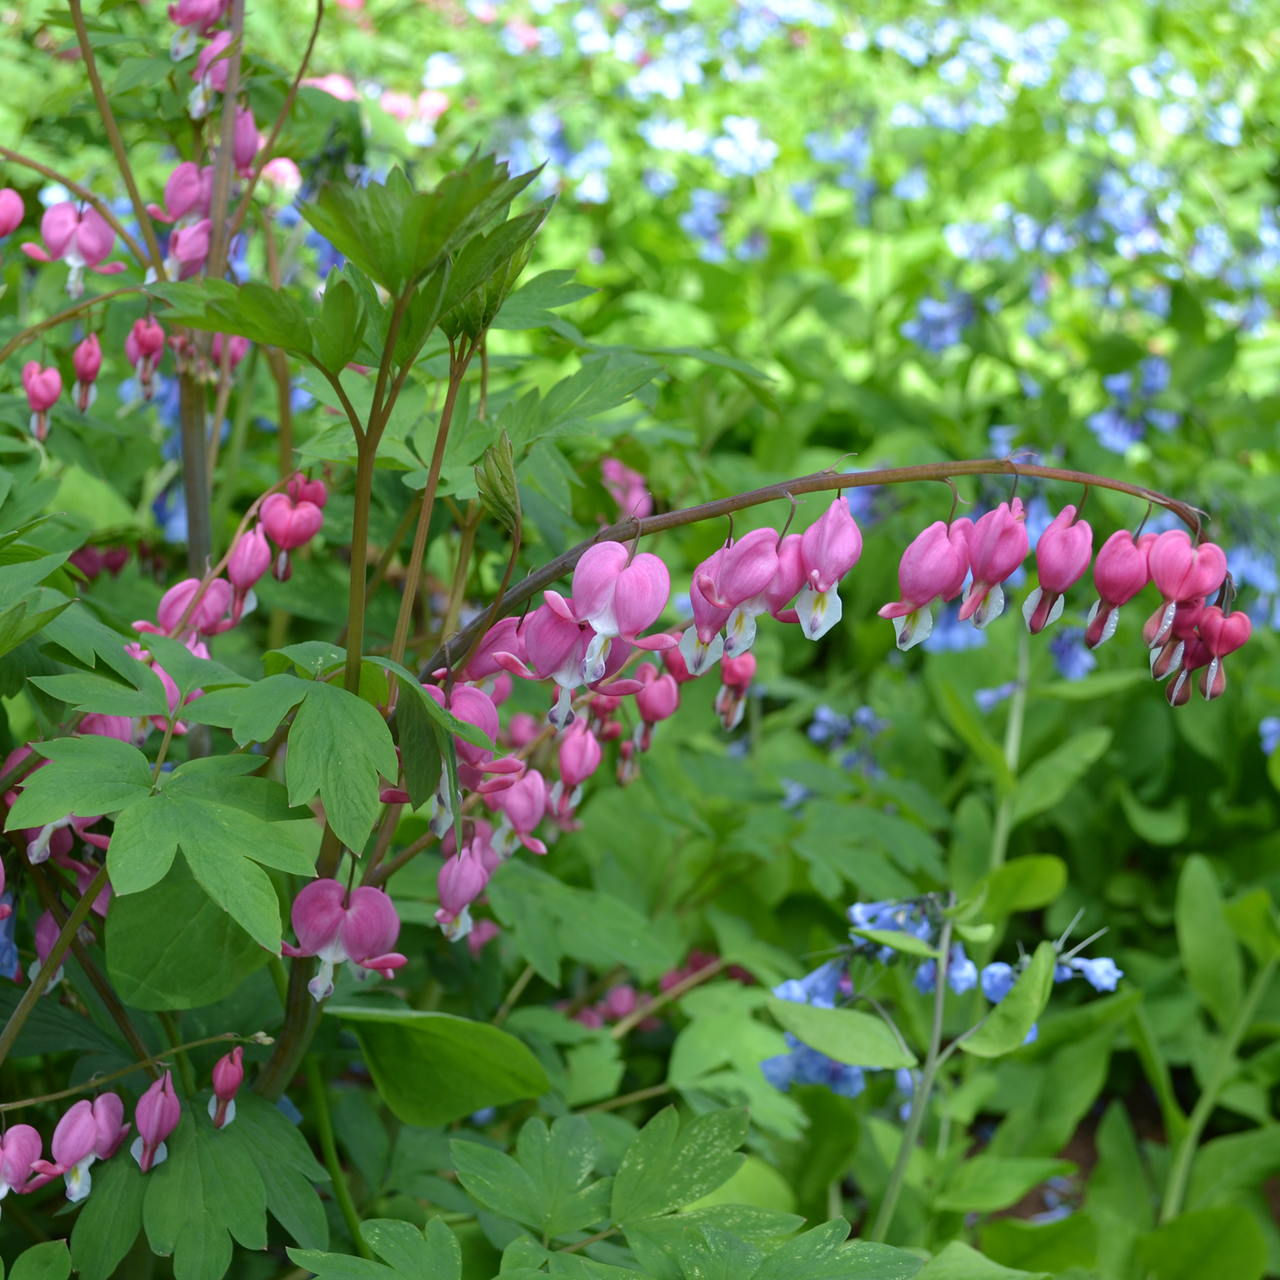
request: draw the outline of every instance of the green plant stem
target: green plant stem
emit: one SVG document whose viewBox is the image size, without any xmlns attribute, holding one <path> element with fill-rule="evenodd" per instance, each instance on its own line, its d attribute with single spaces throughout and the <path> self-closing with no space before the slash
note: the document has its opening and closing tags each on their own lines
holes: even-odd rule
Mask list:
<svg viewBox="0 0 1280 1280">
<path fill-rule="evenodd" d="M 910 1114 L 904 1130 L 900 1147 L 869 1239 L 883 1243 L 889 1231 L 906 1174 L 924 1119 L 938 1069 L 944 1018 L 946 983 L 953 923 L 948 917 L 944 922 L 939 945 L 939 957 L 936 964 L 936 982 L 933 1021 L 927 1056 L 913 1095 Z"/>
<path fill-rule="evenodd" d="M 1278 963 L 1274 958 L 1260 967 L 1218 1051 L 1211 1074 L 1190 1115 L 1187 1130 L 1178 1147 L 1169 1175 L 1161 1211 L 1161 1222 L 1166 1223 L 1176 1218 L 1181 1211 L 1192 1165 L 1202 1132 L 1210 1117 L 1220 1094 L 1237 1069 L 1236 1051 L 1273 979 Z"/>
<path fill-rule="evenodd" d="M 212 553 L 211 518 L 209 490 L 205 388 L 190 370 L 179 373 L 179 405 L 184 487 L 188 521 L 188 570 L 199 577 L 205 573 L 207 562 Z"/>
<path fill-rule="evenodd" d="M 618 1109 L 635 1103 L 664 1095 L 672 1090 L 674 1086 L 669 1083 L 665 1083 L 648 1087 L 629 1094 L 619 1096 L 594 1105 L 582 1108 L 579 1114 L 585 1114 Z"/>
<path fill-rule="evenodd" d="M 163 258 L 151 219 L 137 186 L 123 141 L 110 106 L 97 66 L 84 18 L 80 0 L 69 0 L 69 6 L 79 45 L 99 115 L 111 147 L 154 267 L 158 275 L 163 275 Z"/>
<path fill-rule="evenodd" d="M 76 932 L 84 922 L 101 892 L 108 882 L 108 871 L 105 863 L 71 912 L 47 958 L 27 988 L 0 1035 L 0 1064 L 4 1061 L 13 1046 L 22 1027 L 59 966 Z"/>
<path fill-rule="evenodd" d="M 1007 720 L 1004 748 L 1005 761 L 1011 778 L 1016 781 L 1018 774 L 1029 679 L 1029 641 L 1024 631 L 1020 634 L 1017 678 Z M 1012 828 L 1014 799 L 1014 789 L 1011 784 L 1009 791 L 1000 801 L 995 818 L 990 856 L 990 867 L 993 871 L 1003 865 Z"/>
<path fill-rule="evenodd" d="M 227 218 L 234 151 L 234 140 L 244 40 L 245 0 L 231 0 L 229 19 L 231 40 L 225 60 L 226 81 L 221 103 L 219 148 L 216 155 L 209 211 L 210 223 L 209 248 L 205 270 L 206 278 L 221 279 L 226 271 L 229 242 Z"/>
<path fill-rule="evenodd" d="M 493 1018 L 493 1025 L 500 1027 L 505 1021 L 536 972 L 532 965 L 527 965 L 515 981 L 502 1005 Z"/>
<path fill-rule="evenodd" d="M 33 340 L 42 333 L 78 316 L 98 305 L 120 296 L 141 292 L 141 286 L 126 286 L 101 294 L 87 297 L 58 313 L 22 330 L 0 348 L 0 365 L 4 362 L 12 353 Z"/>
<path fill-rule="evenodd" d="M 503 615 L 514 613 L 528 600 L 570 572 L 587 549 L 603 541 L 628 542 L 637 537 L 658 533 L 776 501 L 786 501 L 799 495 L 832 490 L 914 482 L 944 482 L 953 477 L 987 475 L 1021 475 L 1079 485 L 1088 484 L 1137 497 L 1173 512 L 1195 533 L 1202 525 L 1197 509 L 1175 498 L 1117 480 L 1071 470 L 1001 460 L 977 459 L 843 473 L 832 470 L 808 475 L 715 501 L 639 519 L 630 517 L 607 527 L 553 559 L 521 581 L 504 599 Z M 472 622 L 456 637 L 467 647 L 487 622 L 487 615 Z M 426 664 L 431 670 L 441 665 L 445 656 L 439 649 Z"/>
<path fill-rule="evenodd" d="M 317 1055 L 307 1055 L 305 1062 L 307 1079 L 314 1109 L 323 1157 L 331 1178 L 334 1194 L 358 1255 L 372 1261 L 372 1254 L 360 1231 L 360 1218 L 355 1206 L 338 1156 L 320 1063 Z"/>
<path fill-rule="evenodd" d="M 343 686 L 349 692 L 358 694 L 363 645 L 369 515 L 377 442 L 370 433 L 366 436 L 358 454 L 351 552 L 349 601 L 347 627 L 347 652 Z"/>
<path fill-rule="evenodd" d="M 211 532 L 214 539 L 215 551 L 220 553 L 224 548 L 223 535 L 239 475 L 241 460 L 250 422 L 257 372 L 259 349 L 255 343 L 250 350 L 241 376 L 236 410 L 228 452 L 223 464 L 224 472 L 222 480 L 217 489 L 217 497 L 211 517 Z"/>
<path fill-rule="evenodd" d="M 291 960 L 285 1003 L 285 1018 L 271 1057 L 254 1083 L 255 1092 L 273 1102 L 281 1097 L 295 1076 L 320 1020 L 321 1012 L 306 986 L 315 973 L 315 960 L 309 956 Z"/>
<path fill-rule="evenodd" d="M 404 587 L 390 657 L 397 662 L 402 662 L 408 639 L 413 607 L 421 572 L 439 478 L 457 396 L 470 359 L 470 351 L 460 351 L 450 362 L 449 381 L 423 495 L 412 549 L 407 567 Z"/>
<path fill-rule="evenodd" d="M 168 1038 L 177 1064 L 180 1082 L 185 1096 L 189 1098 L 193 1097 L 197 1090 L 195 1075 L 187 1054 L 180 1047 L 181 1038 L 179 1034 L 177 1024 L 172 1014 L 161 1011 L 158 1016 Z"/>
</svg>

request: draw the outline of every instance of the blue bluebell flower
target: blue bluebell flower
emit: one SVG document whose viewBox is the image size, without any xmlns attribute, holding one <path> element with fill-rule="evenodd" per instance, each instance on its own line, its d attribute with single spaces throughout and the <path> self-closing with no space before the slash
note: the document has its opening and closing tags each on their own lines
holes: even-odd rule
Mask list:
<svg viewBox="0 0 1280 1280">
<path fill-rule="evenodd" d="M 1260 746 L 1264 755 L 1268 756 L 1272 755 L 1280 745 L 1280 717 L 1270 716 L 1262 719 L 1259 725 Z"/>
<path fill-rule="evenodd" d="M 1016 977 L 1013 968 L 1005 962 L 993 962 L 981 969 L 980 982 L 982 991 L 987 1000 L 994 1004 L 999 1004 L 1013 987 Z"/>
<path fill-rule="evenodd" d="M 1123 973 L 1110 958 L 1101 957 L 1096 959 L 1076 958 L 1070 962 L 1073 969 L 1081 974 L 1097 992 L 1114 992 Z"/>
<path fill-rule="evenodd" d="M 1067 681 L 1082 680 L 1097 667 L 1097 660 L 1092 651 L 1087 648 L 1084 642 L 1085 630 L 1079 627 L 1065 627 L 1059 629 L 1050 642 L 1050 650 L 1060 675 Z"/>
<path fill-rule="evenodd" d="M 999 705 L 1013 695 L 1017 688 L 1017 681 L 1010 681 L 995 687 L 978 689 L 974 691 L 974 701 L 980 711 L 984 714 L 989 714 Z"/>
<path fill-rule="evenodd" d="M 865 1076 L 862 1068 L 837 1062 L 806 1045 L 787 1032 L 786 1039 L 790 1052 L 763 1060 L 759 1065 L 762 1073 L 772 1086 L 784 1092 L 788 1091 L 792 1084 L 824 1085 L 840 1096 L 855 1098 L 865 1090 Z"/>
<path fill-rule="evenodd" d="M 801 979 L 788 979 L 773 989 L 773 994 L 780 999 L 795 1003 L 808 1004 L 823 1008 L 834 1008 L 844 971 L 842 962 L 833 960 L 827 962 Z"/>
<path fill-rule="evenodd" d="M 962 342 L 965 328 L 972 324 L 976 314 L 973 299 L 968 293 L 949 287 L 947 295 L 943 300 L 926 296 L 919 301 L 915 317 L 902 325 L 900 331 L 902 335 L 928 351 L 940 353 Z"/>
<path fill-rule="evenodd" d="M 0 923 L 0 977 L 16 981 L 20 970 L 20 958 L 15 937 L 16 913 L 12 911 Z M 13 908 L 14 896 L 11 890 L 6 890 L 0 897 L 0 904 Z"/>
</svg>

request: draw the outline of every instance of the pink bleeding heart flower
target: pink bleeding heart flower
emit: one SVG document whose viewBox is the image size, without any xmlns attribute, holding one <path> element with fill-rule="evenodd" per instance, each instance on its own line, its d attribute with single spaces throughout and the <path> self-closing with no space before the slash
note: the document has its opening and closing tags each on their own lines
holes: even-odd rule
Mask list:
<svg viewBox="0 0 1280 1280">
<path fill-rule="evenodd" d="M 251 344 L 248 339 L 238 335 L 232 335 L 229 340 L 229 368 L 234 370 L 251 348 Z M 225 336 L 219 333 L 214 335 L 211 345 L 210 357 L 213 365 L 220 368 L 226 341 Z"/>
<path fill-rule="evenodd" d="M 678 647 L 662 652 L 663 665 L 676 681 L 678 685 L 688 682 L 696 678 L 689 670 L 682 649 Z"/>
<path fill-rule="evenodd" d="M 615 458 L 606 457 L 601 460 L 602 484 L 618 505 L 620 516 L 643 519 L 652 514 L 654 504 L 644 476 Z M 434 114 L 438 117 L 448 105 L 447 95 L 439 94 L 445 101 Z"/>
<path fill-rule="evenodd" d="M 167 277 L 171 279 L 186 280 L 197 274 L 203 269 L 209 252 L 212 222 L 206 217 L 177 229 L 170 236 L 168 253 L 164 262 Z"/>
<path fill-rule="evenodd" d="M 480 859 L 468 849 L 447 859 L 438 874 L 437 883 L 440 906 L 434 915 L 446 938 L 452 941 L 460 940 L 470 933 L 473 924 L 468 906 L 483 893 L 489 877 Z"/>
<path fill-rule="evenodd" d="M 193 214 L 203 218 L 208 216 L 212 198 L 212 190 L 215 169 L 213 165 L 199 166 L 187 160 L 174 168 L 166 182 L 163 207 L 152 204 L 146 206 L 151 218 L 168 223 L 179 223 Z"/>
<path fill-rule="evenodd" d="M 878 612 L 879 616 L 893 621 L 898 649 L 907 651 L 927 638 L 931 634 L 932 622 L 931 604 L 938 599 L 949 601 L 960 593 L 969 569 L 968 539 L 973 524 L 968 518 L 963 518 L 950 523 L 936 521 L 920 533 L 905 550 L 899 566 L 900 600 L 883 606 Z"/>
<path fill-rule="evenodd" d="M 644 649 L 670 648 L 671 638 L 664 633 L 642 639 L 638 634 L 653 624 L 667 604 L 670 593 L 670 575 L 663 561 L 651 552 L 632 556 L 626 547 L 616 542 L 603 542 L 590 547 L 579 560 L 573 576 L 573 606 L 578 621 L 588 623 L 595 632 L 583 660 L 584 682 L 590 685 L 604 678 L 610 642 L 617 638 Z"/>
<path fill-rule="evenodd" d="M 274 493 L 264 500 L 260 509 L 260 521 L 269 537 L 281 550 L 271 571 L 278 581 L 287 581 L 291 574 L 290 551 L 305 544 L 318 533 L 323 524 L 323 513 L 320 507 L 304 499 L 295 501 L 283 493 Z"/>
<path fill-rule="evenodd" d="M 1226 558 L 1220 547 L 1210 541 L 1194 546 L 1187 531 L 1176 529 L 1160 534 L 1150 546 L 1148 564 L 1152 581 L 1162 596 L 1162 604 L 1148 620 L 1143 631 L 1144 641 L 1152 648 L 1160 646 L 1168 635 L 1177 603 L 1210 596 L 1221 587 L 1227 572 Z"/>
<path fill-rule="evenodd" d="M 242 1061 L 243 1049 L 237 1045 L 230 1053 L 220 1058 L 213 1068 L 212 1081 L 214 1093 L 209 1102 L 209 1113 L 215 1128 L 220 1129 L 233 1122 L 236 1114 L 235 1097 L 245 1075 Z"/>
<path fill-rule="evenodd" d="M 104 1093 L 93 1101 L 93 1113 L 96 1129 L 94 1154 L 97 1159 L 108 1160 L 114 1155 L 131 1129 L 131 1125 L 123 1123 L 124 1108 L 122 1100 L 116 1093 Z"/>
<path fill-rule="evenodd" d="M 261 140 L 257 124 L 252 112 L 249 108 L 241 106 L 237 108 L 233 139 L 233 159 L 237 171 L 242 177 L 246 177 L 252 172 L 253 164 L 261 145 Z"/>
<path fill-rule="evenodd" d="M 144 1173 L 167 1159 L 166 1141 L 176 1128 L 181 1118 L 181 1106 L 174 1090 L 170 1071 L 166 1071 L 163 1077 L 152 1084 L 140 1098 L 135 1111 L 136 1137 L 129 1151 Z"/>
<path fill-rule="evenodd" d="M 973 619 L 975 627 L 982 629 L 1002 614 L 1005 602 L 1001 585 L 1022 563 L 1029 551 L 1029 541 L 1025 525 L 1025 513 L 1021 500 L 1015 497 L 1011 503 L 1003 503 L 978 519 L 968 531 L 969 558 L 973 579 L 964 597 L 959 614 L 960 620 Z"/>
<path fill-rule="evenodd" d="M 548 794 L 549 809 L 566 830 L 571 829 L 574 810 L 581 801 L 583 784 L 595 771 L 601 762 L 602 750 L 597 739 L 584 721 L 578 720 L 566 730 L 561 739 L 558 753 L 560 777 Z"/>
<path fill-rule="evenodd" d="M 458 761 L 458 779 L 462 788 L 486 795 L 510 787 L 524 771 L 524 763 L 514 757 L 495 758 L 493 749 L 478 746 L 455 734 L 454 740 Z M 429 696 L 463 722 L 477 729 L 495 744 L 499 733 L 499 718 L 493 700 L 478 687 L 456 684 L 447 703 L 443 691 L 434 685 L 423 686 Z M 442 768 L 440 786 L 433 800 L 429 826 L 440 837 L 453 824 L 453 811 L 446 769 Z"/>
<path fill-rule="evenodd" d="M 1150 580 L 1148 559 L 1150 549 L 1158 536 L 1153 533 L 1144 534 L 1136 539 L 1126 530 L 1120 530 L 1109 537 L 1097 555 L 1094 568 L 1094 584 L 1100 598 L 1092 607 L 1087 620 L 1085 642 L 1091 650 L 1113 637 L 1118 624 L 1119 609 L 1142 591 Z"/>
<path fill-rule="evenodd" d="M 134 368 L 144 399 L 150 400 L 154 393 L 154 376 L 163 352 L 165 340 L 165 331 L 150 315 L 135 322 L 126 341 L 125 351 L 127 360 Z"/>
<path fill-rule="evenodd" d="M 42 443 L 47 439 L 49 430 L 49 412 L 61 396 L 63 387 L 61 375 L 55 367 L 42 368 L 37 361 L 29 361 L 24 365 L 21 377 L 31 411 L 30 428 L 33 436 Z"/>
<path fill-rule="evenodd" d="M 134 629 L 143 633 L 177 636 L 181 625 L 183 636 L 219 634 L 229 627 L 224 618 L 231 605 L 234 591 L 232 584 L 224 579 L 215 578 L 202 590 L 202 580 L 188 577 L 167 590 L 162 597 L 157 610 L 157 625 L 144 620 L 134 621 Z M 198 593 L 200 598 L 184 623 L 183 619 Z"/>
<path fill-rule="evenodd" d="M 1196 670 L 1204 670 L 1201 680 L 1202 691 L 1208 689 L 1207 697 L 1218 696 L 1205 681 L 1206 670 L 1213 661 L 1213 655 L 1197 634 L 1193 633 L 1176 646 L 1181 665 L 1173 679 L 1165 687 L 1165 697 L 1171 707 L 1184 706 L 1190 699 L 1194 683 L 1193 677 Z M 1225 679 L 1219 665 L 1214 673 L 1222 680 L 1222 688 L 1225 689 Z"/>
<path fill-rule="evenodd" d="M 321 509 L 325 507 L 328 497 L 327 487 L 322 479 L 309 479 L 301 473 L 296 473 L 287 481 L 286 492 L 296 502 L 307 501 Z"/>
<path fill-rule="evenodd" d="M 105 218 L 92 207 L 81 209 L 73 202 L 67 201 L 51 206 L 44 214 L 41 221 L 41 231 L 47 250 L 34 243 L 24 243 L 21 247 L 29 257 L 42 262 L 62 261 L 71 268 L 65 291 L 74 299 L 84 294 L 84 271 L 88 269 L 100 274 L 116 274 L 125 270 L 125 263 L 100 264 L 114 249 L 115 233 Z"/>
<path fill-rule="evenodd" d="M 730 609 L 720 607 L 707 598 L 699 583 L 705 580 L 715 581 L 727 548 L 721 547 L 695 569 L 690 589 L 690 597 L 694 625 L 685 630 L 678 644 L 691 679 L 698 677 L 720 660 L 724 649 L 724 640 L 721 634 L 731 615 Z"/>
<path fill-rule="evenodd" d="M 1058 620 L 1063 612 L 1065 592 L 1081 578 L 1088 568 L 1092 553 L 1093 533 L 1088 521 L 1076 520 L 1077 508 L 1068 503 L 1042 533 L 1035 548 L 1039 585 L 1027 596 L 1023 606 L 1023 617 L 1031 634 L 1038 634 L 1047 626 Z"/>
<path fill-rule="evenodd" d="M 491 806 L 501 811 L 502 817 L 499 827 L 492 837 L 492 846 L 501 857 L 508 856 L 518 843 L 539 856 L 546 853 L 546 844 L 532 835 L 547 812 L 548 789 L 542 774 L 536 770 L 527 770 L 513 785 L 488 799 Z"/>
<path fill-rule="evenodd" d="M 566 600 L 553 591 L 544 595 L 545 603 L 526 618 L 521 630 L 525 652 L 524 658 L 510 651 L 494 651 L 494 661 L 505 670 L 524 679 L 553 680 L 560 689 L 559 697 L 549 716 L 550 722 L 561 729 L 573 721 L 572 691 L 585 682 L 583 666 L 588 646 L 595 634 L 591 628 L 577 621 L 572 600 Z"/>
<path fill-rule="evenodd" d="M 190 96 L 188 111 L 196 120 L 207 114 L 211 105 L 211 93 L 225 93 L 229 68 L 228 52 L 232 43 L 232 34 L 228 31 L 221 31 L 201 50 L 191 76 L 195 86 Z"/>
<path fill-rule="evenodd" d="M 474 958 L 479 959 L 484 947 L 491 941 L 500 936 L 501 930 L 493 920 L 483 919 L 474 923 L 466 939 L 469 950 Z"/>
<path fill-rule="evenodd" d="M 778 567 L 773 580 L 763 594 L 767 612 L 778 621 L 786 623 L 797 623 L 800 619 L 795 610 L 787 607 L 805 585 L 806 574 L 803 555 L 803 537 L 799 534 L 790 534 L 781 539 L 778 546 Z"/>
<path fill-rule="evenodd" d="M 14 189 L 4 188 L 0 190 L 0 238 L 7 237 L 20 227 L 25 218 L 25 207 L 21 197 Z"/>
<path fill-rule="evenodd" d="M 252 589 L 271 565 L 272 553 L 260 523 L 238 538 L 228 560 L 227 575 L 233 589 L 231 616 L 232 622 L 238 622 L 243 615 L 256 607 L 256 597 Z"/>
<path fill-rule="evenodd" d="M 714 578 L 708 576 L 697 584 L 703 594 L 713 606 L 727 608 L 731 611 L 726 627 L 723 655 L 731 657 L 749 650 L 757 633 L 756 618 L 770 608 L 767 596 L 779 573 L 779 539 L 773 529 L 759 529 L 751 532 L 724 549 Z"/>
<path fill-rule="evenodd" d="M 674 715 L 679 708 L 680 700 L 679 684 L 669 672 L 658 673 L 657 669 L 648 662 L 637 667 L 636 675 L 644 687 L 635 695 L 641 719 L 635 730 L 634 741 L 637 748 L 643 752 L 650 749 L 654 725 Z"/>
<path fill-rule="evenodd" d="M 124 742 L 129 742 L 132 738 L 132 723 L 128 716 L 112 716 L 99 713 L 90 713 L 82 719 L 76 732 L 79 736 L 92 735 L 108 737 Z"/>
<path fill-rule="evenodd" d="M 277 156 L 264 165 L 261 172 L 262 179 L 287 201 L 291 200 L 300 188 L 303 181 L 301 173 L 296 163 L 287 157 Z"/>
<path fill-rule="evenodd" d="M 398 938 L 400 921 L 390 897 L 369 885 L 355 888 L 348 899 L 341 883 L 326 877 L 312 881 L 300 891 L 293 903 L 291 917 L 298 945 L 282 944 L 282 949 L 288 956 L 317 956 L 322 962 L 318 973 L 307 986 L 317 1004 L 332 995 L 334 969 L 346 960 L 389 979 L 396 969 L 407 963 L 406 957 L 390 950 Z"/>
<path fill-rule="evenodd" d="M 744 714 L 747 693 L 756 673 L 756 660 L 754 654 L 746 653 L 734 658 L 725 658 L 721 664 L 722 684 L 715 699 L 714 708 L 725 730 L 730 732 L 740 724 Z"/>
<path fill-rule="evenodd" d="M 542 727 L 538 719 L 530 713 L 524 712 L 517 712 L 511 718 L 507 728 L 506 739 L 512 746 L 518 749 L 528 745 L 542 732 Z"/>
<path fill-rule="evenodd" d="M 29 974 L 30 980 L 34 982 L 38 973 L 48 964 L 61 932 L 60 926 L 50 912 L 46 909 L 37 920 L 33 930 L 37 961 L 31 968 Z M 44 994 L 49 994 L 61 981 L 65 971 L 61 960 L 51 979 L 44 987 Z"/>
<path fill-rule="evenodd" d="M 1243 646 L 1251 638 L 1252 624 L 1248 615 L 1240 612 L 1226 614 L 1216 605 L 1205 608 L 1199 618 L 1197 628 L 1201 640 L 1210 658 L 1200 679 L 1199 687 L 1206 702 L 1222 695 L 1226 686 L 1223 659 Z"/>
<path fill-rule="evenodd" d="M 637 1009 L 639 1002 L 638 994 L 635 987 L 629 984 L 623 984 L 609 988 L 600 1004 L 600 1012 L 608 1021 L 617 1021 L 630 1016 Z"/>
<path fill-rule="evenodd" d="M 0 1201 L 11 1191 L 22 1195 L 27 1189 L 32 1176 L 33 1166 L 40 1159 L 42 1148 L 42 1140 L 37 1130 L 27 1124 L 16 1124 L 9 1127 L 0 1138 Z"/>
<path fill-rule="evenodd" d="M 102 352 L 99 340 L 96 334 L 91 334 L 76 346 L 72 358 L 76 379 L 72 389 L 72 399 L 81 412 L 86 412 L 96 399 L 97 395 L 96 381 L 102 365 Z"/>
<path fill-rule="evenodd" d="M 462 824 L 464 829 L 463 852 L 478 858 L 488 876 L 503 862 L 503 855 L 494 845 L 494 831 L 491 823 L 484 819 L 466 819 Z M 440 852 L 447 859 L 457 852 L 456 827 L 452 825 L 440 840 Z M 494 801 L 486 797 L 486 804 L 494 806 Z M 464 834 L 469 830 L 470 836 Z"/>
<path fill-rule="evenodd" d="M 169 5 L 168 14 L 177 29 L 171 37 L 170 46 L 171 61 L 177 62 L 189 57 L 196 49 L 199 37 L 210 35 L 214 27 L 222 18 L 226 8 L 226 0 L 179 0 Z"/>
<path fill-rule="evenodd" d="M 508 617 L 499 620 L 486 634 L 462 674 L 467 681 L 478 682 L 495 676 L 506 669 L 497 659 L 498 654 L 509 654 L 526 667 L 529 660 L 524 638 L 521 633 L 519 619 Z"/>
<path fill-rule="evenodd" d="M 65 1179 L 67 1200 L 74 1203 L 84 1199 L 92 1188 L 88 1168 L 95 1160 L 94 1147 L 98 1139 L 98 1131 L 91 1101 L 84 1099 L 74 1104 L 60 1119 L 55 1129 L 51 1144 L 52 1161 L 37 1159 L 32 1162 L 32 1170 L 37 1175 L 27 1189 L 33 1190 L 59 1176 Z"/>
<path fill-rule="evenodd" d="M 796 611 L 804 633 L 811 640 L 817 641 L 839 622 L 842 615 L 842 604 L 836 588 L 840 580 L 855 566 L 862 552 L 862 536 L 850 512 L 848 501 L 838 496 L 823 515 L 802 536 L 801 551 L 806 583 L 796 602 Z"/>
</svg>

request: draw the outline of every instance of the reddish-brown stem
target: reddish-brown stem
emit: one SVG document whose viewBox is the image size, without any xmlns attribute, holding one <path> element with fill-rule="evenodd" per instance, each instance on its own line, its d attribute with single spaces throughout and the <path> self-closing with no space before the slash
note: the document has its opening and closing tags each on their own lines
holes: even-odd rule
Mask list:
<svg viewBox="0 0 1280 1280">
<path fill-rule="evenodd" d="M 212 279 L 221 279 L 226 269 L 230 236 L 227 224 L 227 213 L 234 154 L 234 142 L 243 48 L 245 7 L 244 0 L 231 0 L 230 17 L 231 41 L 227 58 L 227 77 L 222 99 L 219 149 L 216 157 L 210 205 L 210 236 L 205 275 Z"/>
<path fill-rule="evenodd" d="M 821 472 L 719 500 L 640 519 L 630 517 L 600 530 L 596 535 L 561 554 L 523 580 L 503 600 L 501 617 L 515 612 L 526 601 L 573 569 L 587 549 L 603 541 L 626 541 L 637 534 L 648 535 L 728 515 L 744 509 L 806 493 L 923 481 L 943 481 L 956 476 L 1015 474 L 1075 484 L 1089 484 L 1138 497 L 1172 511 L 1197 535 L 1201 528 L 1200 513 L 1189 504 L 1148 489 L 1125 482 L 1071 470 L 1000 460 L 981 459 L 844 473 Z M 460 651 L 455 641 L 461 639 L 468 647 L 480 630 L 498 619 L 487 614 L 471 623 L 450 644 L 451 650 Z M 446 657 L 442 648 L 427 661 L 428 670 L 441 666 Z"/>
</svg>

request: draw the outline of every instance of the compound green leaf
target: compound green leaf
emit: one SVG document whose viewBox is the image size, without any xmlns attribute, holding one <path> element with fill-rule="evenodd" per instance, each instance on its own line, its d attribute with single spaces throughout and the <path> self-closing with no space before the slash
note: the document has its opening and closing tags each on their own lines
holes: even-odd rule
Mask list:
<svg viewBox="0 0 1280 1280">
<path fill-rule="evenodd" d="M 147 1187 L 146 1177 L 128 1153 L 127 1144 L 109 1161 L 96 1163 L 91 1170 L 92 1193 L 78 1217 L 71 1233 L 72 1263 L 82 1280 L 109 1280 L 132 1246 L 142 1226 L 143 1203 Z"/>
<path fill-rule="evenodd" d="M 42 826 L 71 814 L 84 817 L 115 812 L 151 795 L 151 766 L 138 749 L 118 740 L 97 735 L 88 735 L 33 743 L 33 749 L 53 763 L 37 769 L 23 782 L 23 790 L 7 819 L 6 830 Z"/>
</svg>

